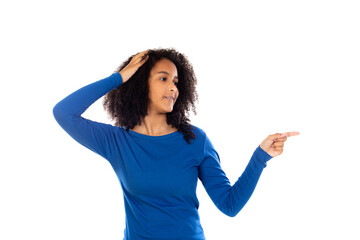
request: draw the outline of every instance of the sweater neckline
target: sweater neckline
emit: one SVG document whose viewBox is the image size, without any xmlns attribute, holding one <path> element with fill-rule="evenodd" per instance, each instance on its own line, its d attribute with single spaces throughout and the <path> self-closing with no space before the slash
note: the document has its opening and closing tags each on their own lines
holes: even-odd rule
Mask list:
<svg viewBox="0 0 360 240">
<path fill-rule="evenodd" d="M 168 134 L 157 136 L 152 136 L 139 133 L 134 131 L 130 129 L 129 130 L 129 134 L 133 136 L 145 139 L 154 140 L 162 140 L 166 139 L 173 138 L 181 134 L 178 130 L 174 132 Z"/>
</svg>

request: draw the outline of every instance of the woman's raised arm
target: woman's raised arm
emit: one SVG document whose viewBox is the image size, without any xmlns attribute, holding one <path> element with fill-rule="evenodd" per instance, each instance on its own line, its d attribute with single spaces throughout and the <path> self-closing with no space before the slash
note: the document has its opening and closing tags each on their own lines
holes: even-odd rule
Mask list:
<svg viewBox="0 0 360 240">
<path fill-rule="evenodd" d="M 81 116 L 86 109 L 97 100 L 104 95 L 122 84 L 122 78 L 119 72 L 117 72 L 108 77 L 83 87 L 69 95 L 55 105 L 53 109 L 53 115 L 58 123 L 72 138 L 82 145 L 104 157 L 109 160 L 111 158 L 114 146 L 114 133 L 115 127 L 109 124 L 101 123 L 86 119 Z"/>
<path fill-rule="evenodd" d="M 115 135 L 116 127 L 109 124 L 101 123 L 86 119 L 81 116 L 90 105 L 109 92 L 129 80 L 129 79 L 148 58 L 147 54 L 148 50 L 136 54 L 127 65 L 119 72 L 115 72 L 108 77 L 83 87 L 66 97 L 55 105 L 53 109 L 53 115 L 58 123 L 72 138 L 82 145 L 102 156 L 109 161 L 113 157 L 114 149 L 117 145 L 115 139 Z"/>
</svg>

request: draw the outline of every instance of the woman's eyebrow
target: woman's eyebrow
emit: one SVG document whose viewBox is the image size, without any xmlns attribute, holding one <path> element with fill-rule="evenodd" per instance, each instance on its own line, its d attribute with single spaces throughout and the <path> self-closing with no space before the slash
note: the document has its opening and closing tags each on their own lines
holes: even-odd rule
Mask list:
<svg viewBox="0 0 360 240">
<path fill-rule="evenodd" d="M 165 71 L 161 71 L 156 74 L 163 73 L 169 75 L 171 75 L 167 72 Z M 178 79 L 178 76 L 173 77 L 177 79 Z"/>
</svg>

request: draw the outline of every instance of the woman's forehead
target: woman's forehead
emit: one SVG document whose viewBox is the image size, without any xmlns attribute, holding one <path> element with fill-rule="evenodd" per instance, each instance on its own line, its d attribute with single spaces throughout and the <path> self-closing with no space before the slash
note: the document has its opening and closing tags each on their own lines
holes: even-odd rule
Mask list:
<svg viewBox="0 0 360 240">
<path fill-rule="evenodd" d="M 177 76 L 177 69 L 175 64 L 171 61 L 165 58 L 163 58 L 156 62 L 156 63 L 152 69 L 151 71 L 153 75 L 154 74 L 155 74 L 163 72 L 163 73 L 166 72 L 170 74 L 176 74 Z"/>
<path fill-rule="evenodd" d="M 172 68 L 176 69 L 176 65 L 170 60 L 165 58 L 161 58 L 163 59 L 158 60 L 154 66 L 153 68 L 162 68 L 166 67 L 168 68 Z"/>
</svg>

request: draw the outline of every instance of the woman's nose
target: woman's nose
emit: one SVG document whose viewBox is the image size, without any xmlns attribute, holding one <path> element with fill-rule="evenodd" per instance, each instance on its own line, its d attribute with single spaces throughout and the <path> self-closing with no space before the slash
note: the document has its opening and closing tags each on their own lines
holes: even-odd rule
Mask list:
<svg viewBox="0 0 360 240">
<path fill-rule="evenodd" d="M 176 83 L 171 83 L 170 86 L 170 90 L 172 91 L 176 91 L 177 89 L 176 85 L 174 84 Z"/>
</svg>

